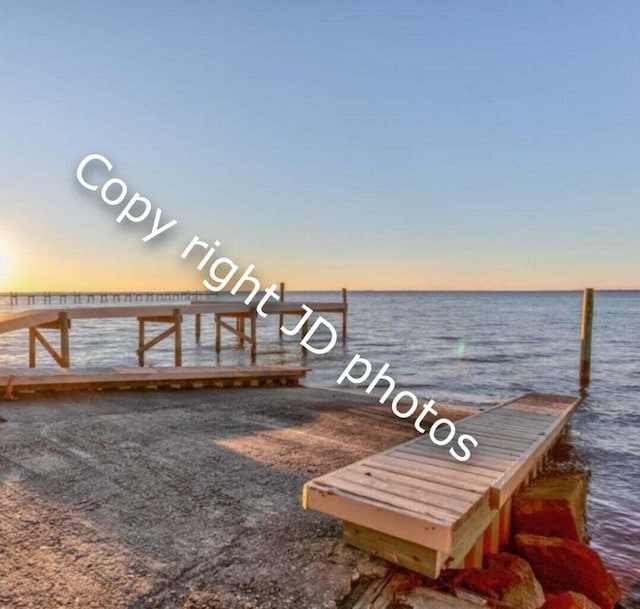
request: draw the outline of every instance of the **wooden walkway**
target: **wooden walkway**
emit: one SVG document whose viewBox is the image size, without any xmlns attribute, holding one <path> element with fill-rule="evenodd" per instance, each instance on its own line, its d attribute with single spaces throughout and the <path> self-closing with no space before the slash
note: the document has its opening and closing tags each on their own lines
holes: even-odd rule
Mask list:
<svg viewBox="0 0 640 609">
<path fill-rule="evenodd" d="M 537 474 L 549 450 L 563 430 L 580 400 L 573 397 L 536 394 L 527 394 L 456 423 L 459 432 L 472 434 L 479 444 L 469 461 L 462 463 L 454 460 L 445 448 L 435 446 L 428 437 L 420 437 L 308 482 L 303 489 L 303 508 L 320 511 L 345 521 L 345 541 L 400 565 L 435 578 L 443 567 L 480 567 L 484 553 L 496 552 L 507 543 L 510 530 L 511 495 Z"/>
<path fill-rule="evenodd" d="M 14 396 L 46 391 L 89 391 L 172 388 L 177 389 L 214 387 L 218 388 L 239 387 L 297 386 L 308 369 L 301 366 L 217 367 L 171 367 L 115 368 L 85 371 L 81 372 L 57 371 L 49 373 L 33 374 L 0 375 L 0 392 L 4 393 L 11 381 Z"/>
<path fill-rule="evenodd" d="M 29 329 L 29 367 L 36 367 L 36 346 L 38 342 L 62 368 L 70 367 L 70 329 L 72 320 L 120 318 L 132 318 L 138 322 L 139 338 L 137 353 L 139 366 L 144 366 L 145 352 L 167 338 L 174 337 L 174 363 L 176 367 L 182 366 L 182 322 L 185 315 L 195 315 L 195 340 L 200 343 L 203 317 L 210 314 L 215 325 L 215 352 L 220 353 L 222 342 L 221 337 L 223 329 L 232 333 L 237 339 L 240 346 L 249 345 L 252 363 L 257 357 L 257 322 L 260 317 L 257 305 L 247 305 L 242 302 L 198 302 L 182 305 L 135 305 L 51 308 L 27 310 L 0 316 L 0 333 Z M 342 302 L 278 302 L 266 303 L 261 310 L 267 315 L 277 315 L 279 319 L 279 336 L 282 337 L 281 327 L 286 316 L 304 317 L 306 312 L 302 304 L 312 309 L 314 313 L 329 313 L 342 315 L 342 339 L 346 341 L 347 327 L 347 311 L 346 290 L 342 290 Z M 42 330 L 58 330 L 60 334 L 60 350 L 54 348 L 44 334 Z M 150 339 L 146 338 L 148 324 L 167 324 L 164 331 Z M 301 332 L 306 332 L 307 326 L 305 321 Z M 249 333 L 244 332 L 248 320 Z"/>
</svg>

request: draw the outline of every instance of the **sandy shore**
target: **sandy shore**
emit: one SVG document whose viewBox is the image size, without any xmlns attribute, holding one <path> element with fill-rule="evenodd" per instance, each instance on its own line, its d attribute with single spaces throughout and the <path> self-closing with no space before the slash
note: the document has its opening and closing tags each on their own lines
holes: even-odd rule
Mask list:
<svg viewBox="0 0 640 609">
<path fill-rule="evenodd" d="M 43 397 L 0 405 L 0 473 L 0 605 L 3 609 L 77 607 L 85 609 L 164 607 L 247 609 L 332 607 L 348 590 L 352 571 L 375 570 L 377 564 L 362 552 L 343 546 L 340 522 L 300 509 L 300 491 L 305 480 L 414 437 L 413 427 L 370 400 L 337 392 L 302 388 L 120 393 Z M 469 412 L 453 410 L 446 415 L 455 418 Z"/>
</svg>

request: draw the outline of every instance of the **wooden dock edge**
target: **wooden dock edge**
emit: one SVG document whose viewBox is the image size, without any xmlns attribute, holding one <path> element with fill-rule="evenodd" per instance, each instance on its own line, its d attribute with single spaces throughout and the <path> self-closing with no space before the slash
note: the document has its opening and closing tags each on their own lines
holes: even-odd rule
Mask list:
<svg viewBox="0 0 640 609">
<path fill-rule="evenodd" d="M 65 392 L 168 389 L 237 388 L 264 387 L 296 387 L 309 369 L 299 366 L 248 367 L 244 368 L 200 367 L 176 367 L 116 369 L 108 369 L 103 371 L 77 372 L 63 374 L 19 375 L 8 375 L 0 377 L 0 394 L 4 394 L 8 385 L 12 385 L 13 394 L 17 396 L 42 392 Z"/>
<path fill-rule="evenodd" d="M 344 522 L 344 539 L 345 543 L 376 556 L 432 578 L 436 578 L 442 568 L 445 555 L 441 552 L 365 527 L 348 522 Z"/>
<path fill-rule="evenodd" d="M 501 509 L 510 497 L 521 487 L 529 482 L 531 478 L 536 476 L 544 459 L 558 439 L 565 430 L 573 414 L 584 398 L 580 396 L 574 400 L 561 418 L 550 426 L 550 431 L 543 436 L 526 451 L 511 467 L 503 476 L 503 480 L 494 486 L 490 491 L 490 504 L 493 509 Z"/>
</svg>

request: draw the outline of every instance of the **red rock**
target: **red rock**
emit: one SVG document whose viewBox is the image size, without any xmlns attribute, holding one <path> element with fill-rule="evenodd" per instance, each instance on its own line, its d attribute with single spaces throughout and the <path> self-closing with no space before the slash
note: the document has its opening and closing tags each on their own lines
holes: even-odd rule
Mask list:
<svg viewBox="0 0 640 609">
<path fill-rule="evenodd" d="M 465 569 L 445 571 L 441 578 L 442 581 L 455 588 L 462 588 L 491 599 L 497 600 L 520 609 L 538 609 L 543 606 L 545 599 L 541 586 L 536 579 L 532 570 L 526 561 L 519 557 L 511 554 L 503 553 L 485 557 L 485 569 Z"/>
<path fill-rule="evenodd" d="M 599 606 L 594 603 L 585 596 L 579 593 L 569 591 L 558 595 L 549 595 L 551 596 L 542 609 L 600 609 Z"/>
<path fill-rule="evenodd" d="M 524 533 L 570 539 L 584 543 L 586 541 L 585 524 L 586 474 L 578 473 L 561 475 L 539 477 L 524 490 L 513 497 L 513 534 Z"/>
<path fill-rule="evenodd" d="M 581 593 L 603 609 L 614 609 L 621 599 L 621 592 L 615 579 L 605 568 L 597 552 L 586 546 L 573 540 L 525 534 L 519 534 L 514 537 L 515 546 L 520 554 L 529 562 L 537 578 L 546 592 L 557 594 L 572 591 Z"/>
</svg>

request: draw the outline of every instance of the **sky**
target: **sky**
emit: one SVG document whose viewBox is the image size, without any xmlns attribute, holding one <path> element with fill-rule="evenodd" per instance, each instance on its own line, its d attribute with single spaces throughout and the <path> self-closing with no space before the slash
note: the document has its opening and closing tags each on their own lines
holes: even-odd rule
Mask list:
<svg viewBox="0 0 640 609">
<path fill-rule="evenodd" d="M 286 281 L 288 289 L 526 289 L 640 288 L 640 39 L 637 35 L 640 7 L 637 2 L 316 1 L 152 2 L 2 2 L 0 30 L 0 291 L 199 289 L 209 270 L 198 271 L 198 257 L 179 257 L 194 235 L 209 243 L 222 242 L 215 255 L 231 258 L 242 270 L 252 263 L 262 283 Z M 113 165 L 112 172 L 93 164 L 90 174 L 98 187 L 112 177 L 125 181 L 129 197 L 138 192 L 178 224 L 149 242 L 142 241 L 152 222 L 115 222 L 126 201 L 113 207 L 78 183 L 75 172 L 81 159 L 92 153 L 104 155 Z"/>
</svg>

